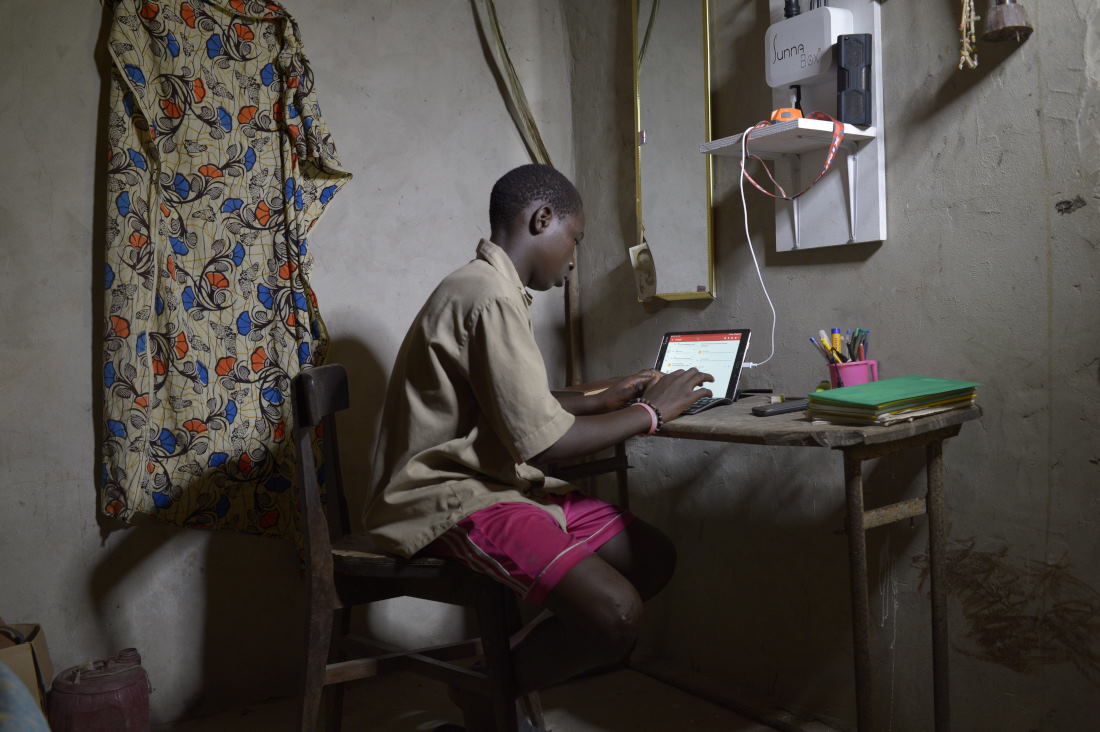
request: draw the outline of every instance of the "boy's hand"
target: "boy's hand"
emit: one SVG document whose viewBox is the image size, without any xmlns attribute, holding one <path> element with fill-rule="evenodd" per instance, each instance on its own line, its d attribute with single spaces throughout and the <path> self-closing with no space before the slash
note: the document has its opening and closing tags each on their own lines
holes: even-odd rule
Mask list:
<svg viewBox="0 0 1100 732">
<path fill-rule="evenodd" d="M 711 375 L 693 368 L 686 370 L 680 370 L 664 375 L 650 382 L 642 394 L 653 406 L 659 410 L 664 421 L 669 421 L 680 415 L 686 408 L 700 398 L 713 396 L 709 389 L 697 389 L 702 383 L 715 380 Z"/>
<path fill-rule="evenodd" d="M 661 378 L 662 374 L 654 369 L 646 369 L 621 379 L 596 396 L 602 400 L 603 411 L 612 411 L 623 407 L 630 401 L 642 395 L 650 384 Z"/>
</svg>

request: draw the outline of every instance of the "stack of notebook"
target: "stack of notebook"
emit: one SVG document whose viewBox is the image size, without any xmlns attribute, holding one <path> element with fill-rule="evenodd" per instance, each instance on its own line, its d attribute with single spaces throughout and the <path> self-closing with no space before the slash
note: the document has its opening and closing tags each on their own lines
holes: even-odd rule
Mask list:
<svg viewBox="0 0 1100 732">
<path fill-rule="evenodd" d="M 961 381 L 913 375 L 908 375 L 874 382 L 813 393 L 809 395 L 808 413 L 813 418 L 841 424 L 872 425 L 886 425 L 969 406 L 975 401 L 977 382 Z"/>
</svg>

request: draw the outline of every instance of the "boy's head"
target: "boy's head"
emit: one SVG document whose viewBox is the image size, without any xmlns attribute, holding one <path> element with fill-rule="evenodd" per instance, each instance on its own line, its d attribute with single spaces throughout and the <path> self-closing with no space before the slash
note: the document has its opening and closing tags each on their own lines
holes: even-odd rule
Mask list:
<svg viewBox="0 0 1100 732">
<path fill-rule="evenodd" d="M 582 201 L 576 188 L 566 177 L 552 167 L 538 164 L 529 164 L 510 170 L 495 183 L 490 196 L 490 222 L 493 240 L 507 251 L 525 285 L 537 290 L 546 290 L 563 284 L 567 275 L 575 267 L 574 256 L 576 246 L 583 237 L 585 224 Z"/>
<path fill-rule="evenodd" d="M 580 212 L 583 208 L 580 194 L 570 180 L 553 167 L 539 164 L 528 164 L 513 169 L 500 178 L 492 188 L 489 207 L 490 227 L 492 231 L 506 231 L 516 225 L 516 218 L 533 204 L 541 202 L 549 206 L 558 218 Z"/>
</svg>

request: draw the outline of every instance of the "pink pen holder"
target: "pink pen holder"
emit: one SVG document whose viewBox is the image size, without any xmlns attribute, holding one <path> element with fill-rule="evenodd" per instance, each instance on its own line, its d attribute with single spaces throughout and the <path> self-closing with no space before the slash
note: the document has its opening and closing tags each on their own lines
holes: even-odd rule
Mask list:
<svg viewBox="0 0 1100 732">
<path fill-rule="evenodd" d="M 877 361 L 871 360 L 829 364 L 830 386 L 836 388 L 868 383 L 879 379 Z"/>
</svg>

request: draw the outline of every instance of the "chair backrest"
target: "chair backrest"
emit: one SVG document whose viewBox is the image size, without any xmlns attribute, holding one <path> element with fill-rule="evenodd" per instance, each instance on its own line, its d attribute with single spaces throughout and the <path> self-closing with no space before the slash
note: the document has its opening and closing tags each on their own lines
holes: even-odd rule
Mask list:
<svg viewBox="0 0 1100 732">
<path fill-rule="evenodd" d="M 294 438 L 298 466 L 299 500 L 302 529 L 305 537 L 306 561 L 313 576 L 331 577 L 331 544 L 350 531 L 341 471 L 335 414 L 350 405 L 346 369 L 341 364 L 329 364 L 304 370 L 293 379 L 292 388 L 295 419 Z M 313 450 L 313 437 L 319 429 L 328 517 L 322 505 L 317 467 Z"/>
</svg>

